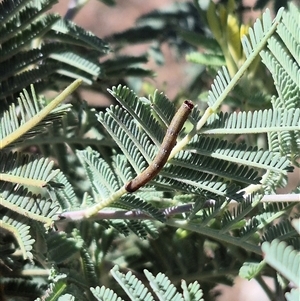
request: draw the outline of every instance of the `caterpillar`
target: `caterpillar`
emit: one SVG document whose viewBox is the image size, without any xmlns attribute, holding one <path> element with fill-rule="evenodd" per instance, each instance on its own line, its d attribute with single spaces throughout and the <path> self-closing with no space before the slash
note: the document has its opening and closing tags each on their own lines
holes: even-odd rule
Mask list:
<svg viewBox="0 0 300 301">
<path fill-rule="evenodd" d="M 140 174 L 138 175 L 132 180 L 126 183 L 125 187 L 126 191 L 130 193 L 134 192 L 143 186 L 154 178 L 160 171 L 163 167 L 167 161 L 170 154 L 172 150 L 176 144 L 176 140 L 179 133 L 188 117 L 194 106 L 193 102 L 187 99 L 181 106 L 176 113 L 173 118 L 168 128 L 158 153 L 151 164 Z"/>
</svg>

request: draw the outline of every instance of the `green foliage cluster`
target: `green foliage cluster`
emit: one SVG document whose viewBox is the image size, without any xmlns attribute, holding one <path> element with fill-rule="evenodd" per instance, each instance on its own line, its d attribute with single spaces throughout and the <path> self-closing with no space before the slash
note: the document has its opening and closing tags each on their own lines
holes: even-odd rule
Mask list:
<svg viewBox="0 0 300 301">
<path fill-rule="evenodd" d="M 285 196 L 276 194 L 278 188 L 286 186 L 289 172 L 299 165 L 300 143 L 300 69 L 299 10 L 294 4 L 279 10 L 273 21 L 268 10 L 250 27 L 240 23 L 236 3 L 232 1 L 200 7 L 199 1 L 185 2 L 142 16 L 134 28 L 106 37 L 106 42 L 79 27 L 66 18 L 45 13 L 55 1 L 4 0 L 0 4 L 0 102 L 0 299 L 11 300 L 152 300 L 212 300 L 210 290 L 218 283 L 230 284 L 236 275 L 249 279 L 256 278 L 272 300 L 299 300 L 300 292 L 300 220 L 296 206 L 299 202 L 300 186 Z M 130 77 L 142 78 L 153 73 L 139 65 L 147 60 L 146 56 L 118 56 L 123 46 L 152 41 L 150 54 L 160 64 L 163 60 L 161 45 L 166 42 L 180 55 L 186 54 L 186 60 L 197 69 L 189 87 L 173 102 L 153 87 L 143 86 L 151 91 L 149 95 L 139 96 L 130 86 Z M 166 164 L 157 176 L 134 194 L 126 193 L 125 184 L 143 171 L 153 160 L 176 111 L 176 106 L 184 97 L 193 98 L 195 106 Z M 61 103 L 82 84 L 102 94 L 106 89 L 118 103 L 100 112 L 78 100 L 79 95 L 69 102 Z M 69 85 L 52 101 L 39 93 Z M 264 282 L 262 275 L 272 276 L 277 285 L 275 292 L 270 291 Z M 214 77 L 211 89 L 206 90 L 208 79 Z M 115 55 L 106 56 L 110 49 L 107 40 L 115 51 Z M 102 1 L 112 6 L 115 1 Z"/>
</svg>

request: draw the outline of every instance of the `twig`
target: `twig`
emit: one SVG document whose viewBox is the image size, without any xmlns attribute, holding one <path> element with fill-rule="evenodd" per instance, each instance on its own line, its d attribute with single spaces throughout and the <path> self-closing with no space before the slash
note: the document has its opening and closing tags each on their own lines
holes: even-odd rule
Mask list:
<svg viewBox="0 0 300 301">
<path fill-rule="evenodd" d="M 153 219 L 152 217 L 145 213 L 139 210 L 124 211 L 122 210 L 103 210 L 99 211 L 96 215 L 89 217 L 86 216 L 86 208 L 81 210 L 73 211 L 67 211 L 62 213 L 58 215 L 58 220 L 55 221 L 56 223 L 64 221 L 79 221 L 87 219 L 91 220 L 116 219 L 131 219 L 129 220 L 142 219 L 144 220 L 149 219 Z M 268 195 L 264 196 L 261 202 L 300 202 L 300 194 L 278 194 L 274 195 Z M 177 214 L 181 214 L 190 212 L 193 208 L 194 204 L 192 203 L 182 205 L 169 207 L 164 209 L 160 210 L 165 216 L 167 218 Z M 214 200 L 209 200 L 203 204 L 203 208 L 206 207 L 210 207 L 214 206 Z"/>
<path fill-rule="evenodd" d="M 136 219 L 140 219 L 144 220 L 153 219 L 152 217 L 143 212 L 139 210 L 123 211 L 125 210 L 103 210 L 94 215 L 88 219 L 90 220 L 117 219 L 128 219 L 132 220 Z M 87 209 L 82 209 L 84 210 L 70 211 L 64 212 L 59 215 L 56 223 L 60 222 L 71 221 L 80 221 L 86 219 L 85 213 Z M 193 207 L 193 204 L 185 204 L 183 205 L 170 207 L 165 209 L 159 210 L 167 217 L 178 214 L 186 213 L 191 211 Z"/>
</svg>

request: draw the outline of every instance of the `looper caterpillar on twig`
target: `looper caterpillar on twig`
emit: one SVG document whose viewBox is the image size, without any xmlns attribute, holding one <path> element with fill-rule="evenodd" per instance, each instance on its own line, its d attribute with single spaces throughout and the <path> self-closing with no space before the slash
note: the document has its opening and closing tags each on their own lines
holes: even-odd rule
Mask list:
<svg viewBox="0 0 300 301">
<path fill-rule="evenodd" d="M 151 164 L 140 174 L 136 176 L 133 180 L 129 181 L 125 186 L 126 191 L 130 193 L 134 192 L 140 188 L 150 181 L 156 176 L 166 163 L 171 152 L 176 143 L 176 140 L 179 133 L 188 117 L 194 106 L 191 100 L 186 100 L 181 106 L 176 113 L 172 120 L 164 138 L 158 153 Z"/>
</svg>

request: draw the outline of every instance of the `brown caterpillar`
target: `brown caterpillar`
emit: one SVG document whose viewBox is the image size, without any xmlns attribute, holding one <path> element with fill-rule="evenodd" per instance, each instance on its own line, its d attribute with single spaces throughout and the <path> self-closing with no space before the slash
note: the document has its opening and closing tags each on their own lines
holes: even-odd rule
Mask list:
<svg viewBox="0 0 300 301">
<path fill-rule="evenodd" d="M 140 188 L 150 181 L 156 176 L 166 163 L 171 152 L 176 143 L 176 140 L 179 133 L 188 117 L 194 106 L 191 100 L 186 100 L 181 106 L 176 113 L 172 120 L 164 138 L 158 153 L 151 164 L 140 174 L 136 176 L 133 180 L 129 181 L 125 186 L 126 191 L 130 193 L 134 192 Z"/>
</svg>

